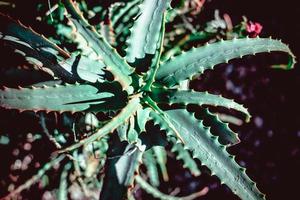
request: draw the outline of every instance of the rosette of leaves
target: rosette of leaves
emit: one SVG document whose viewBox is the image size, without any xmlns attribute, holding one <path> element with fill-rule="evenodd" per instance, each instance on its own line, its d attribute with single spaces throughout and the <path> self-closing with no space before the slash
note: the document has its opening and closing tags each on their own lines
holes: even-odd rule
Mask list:
<svg viewBox="0 0 300 200">
<path fill-rule="evenodd" d="M 288 46 L 277 40 L 269 38 L 246 38 L 221 41 L 192 49 L 163 61 L 161 57 L 164 50 L 164 39 L 166 15 L 171 9 L 170 0 L 154 0 L 130 1 L 113 10 L 110 18 L 121 26 L 129 23 L 121 17 L 133 15 L 134 21 L 126 38 L 126 56 L 122 57 L 112 45 L 119 46 L 112 43 L 110 36 L 113 32 L 107 31 L 102 34 L 85 19 L 76 3 L 70 0 L 64 0 L 63 4 L 68 12 L 67 16 L 80 51 L 71 53 L 64 50 L 26 26 L 1 14 L 0 40 L 3 44 L 11 47 L 26 58 L 26 60 L 53 77 L 54 80 L 27 87 L 5 88 L 0 90 L 0 106 L 21 111 L 48 112 L 104 112 L 109 116 L 109 120 L 97 124 L 96 130 L 80 140 L 53 153 L 53 159 L 34 180 L 56 163 L 66 159 L 65 154 L 75 155 L 78 150 L 98 141 L 109 144 L 109 151 L 103 150 L 105 157 L 98 158 L 105 162 L 104 177 L 99 187 L 101 187 L 100 199 L 120 199 L 133 198 L 131 192 L 132 186 L 136 184 L 160 199 L 181 199 L 176 197 L 161 194 L 155 187 L 159 185 L 158 171 L 160 171 L 164 180 L 168 180 L 166 165 L 166 151 L 162 147 L 167 141 L 173 146 L 172 151 L 176 152 L 177 156 L 194 175 L 200 175 L 200 170 L 193 159 L 197 159 L 211 170 L 211 174 L 215 175 L 237 195 L 242 199 L 264 199 L 265 195 L 258 190 L 255 183 L 246 175 L 245 171 L 227 151 L 228 146 L 233 145 L 239 142 L 238 136 L 221 120 L 207 109 L 203 109 L 197 118 L 187 110 L 187 105 L 212 106 L 233 109 L 245 114 L 246 120 L 250 119 L 250 115 L 245 107 L 231 100 L 218 95 L 190 90 L 182 84 L 201 74 L 233 59 L 264 52 L 279 51 L 289 54 L 290 60 L 286 68 L 289 69 L 293 67 L 295 59 Z M 68 184 L 65 180 L 72 165 L 68 161 L 62 172 L 61 191 L 67 192 Z M 147 172 L 151 185 L 138 175 L 139 169 L 142 162 L 146 164 Z M 147 121 L 154 121 L 166 134 L 146 129 Z M 59 199 L 66 199 L 67 194 L 63 193 Z M 139 69 L 148 69 L 144 74 Z M 119 28 L 119 34 L 125 29 Z M 59 79 L 63 84 L 56 84 Z M 111 142 L 105 141 L 109 136 Z"/>
</svg>

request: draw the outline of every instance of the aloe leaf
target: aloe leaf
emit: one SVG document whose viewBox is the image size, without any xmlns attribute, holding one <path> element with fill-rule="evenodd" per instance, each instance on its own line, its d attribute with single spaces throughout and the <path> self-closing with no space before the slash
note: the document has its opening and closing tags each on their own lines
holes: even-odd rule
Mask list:
<svg viewBox="0 0 300 200">
<path fill-rule="evenodd" d="M 265 195 L 264 195 L 257 189 L 256 184 L 245 174 L 245 169 L 241 167 L 235 162 L 234 157 L 227 152 L 225 146 L 219 143 L 217 137 L 212 135 L 210 132 L 210 128 L 205 127 L 202 122 L 198 120 L 193 116 L 189 114 L 186 110 L 182 109 L 178 109 L 176 110 L 172 110 L 166 111 L 166 115 L 176 129 L 180 134 L 182 138 L 184 144 L 187 149 L 193 152 L 193 157 L 198 159 L 211 170 L 212 174 L 218 176 L 222 183 L 228 185 L 231 190 L 242 199 L 253 200 L 261 199 L 265 199 Z M 175 135 L 172 130 L 173 129 L 168 128 L 168 124 L 158 115 L 155 116 L 156 121 L 166 128 L 166 132 L 170 132 L 169 135 Z"/>
<path fill-rule="evenodd" d="M 79 80 L 83 80 L 94 83 L 99 82 L 104 82 L 105 69 L 105 66 L 103 62 L 98 60 L 94 60 L 89 58 L 85 56 L 77 55 L 79 56 L 71 56 L 71 58 L 67 59 L 66 60 L 59 63 L 63 68 L 75 77 L 78 77 Z"/>
<path fill-rule="evenodd" d="M 145 132 L 145 127 L 148 120 L 150 120 L 150 116 L 149 116 L 151 109 L 149 108 L 142 108 L 138 110 L 136 116 L 136 128 L 139 133 L 143 132 L 144 130 Z"/>
<path fill-rule="evenodd" d="M 138 6 L 140 2 L 140 0 L 133 0 L 126 3 L 118 3 L 111 6 L 110 11 L 110 16 L 115 34 L 116 38 L 116 44 L 118 44 L 116 47 L 118 51 L 122 55 L 126 56 L 126 46 L 127 48 L 126 41 L 127 39 L 130 35 L 130 29 L 133 25 L 134 21 L 134 19 L 137 15 L 139 11 L 139 7 Z"/>
<path fill-rule="evenodd" d="M 115 34 L 113 30 L 113 28 L 110 20 L 109 18 L 107 19 L 103 22 L 101 24 L 100 32 L 103 37 L 110 45 L 114 45 L 115 41 L 116 41 Z"/>
<path fill-rule="evenodd" d="M 152 88 L 151 98 L 158 103 L 162 103 L 175 104 L 175 103 L 187 105 L 188 104 L 194 104 L 202 106 L 203 105 L 219 106 L 224 107 L 230 109 L 234 109 L 243 113 L 247 116 L 247 120 L 249 120 L 251 116 L 247 109 L 242 105 L 237 103 L 230 99 L 225 98 L 219 95 L 209 94 L 211 93 L 205 92 L 198 92 L 191 90 L 182 90 L 172 89 Z"/>
<path fill-rule="evenodd" d="M 118 127 L 117 127 L 116 131 L 117 129 L 117 133 L 121 142 L 126 141 L 128 141 L 127 135 L 129 127 L 129 121 L 130 120 L 126 121 Z"/>
<path fill-rule="evenodd" d="M 71 163 L 67 163 L 64 167 L 60 177 L 60 182 L 58 190 L 57 199 L 60 200 L 67 200 L 68 198 L 68 175 L 70 170 L 72 166 L 72 164 Z"/>
<path fill-rule="evenodd" d="M 5 44 L 13 48 L 18 53 L 19 53 L 25 57 L 27 61 L 28 61 L 47 73 L 53 76 L 59 77 L 67 81 L 79 81 L 74 76 L 60 65 L 59 62 L 64 60 L 70 58 L 70 55 L 66 52 L 48 40 L 43 36 L 35 32 L 30 28 L 25 27 L 24 25 L 19 22 L 17 22 L 10 18 L 0 13 L 0 39 Z"/>
<path fill-rule="evenodd" d="M 288 53 L 293 61 L 287 66 L 288 69 L 292 68 L 295 62 L 295 58 L 288 46 L 284 44 L 278 40 L 262 38 L 255 38 L 253 39 L 247 38 L 243 39 L 237 39 L 208 44 L 202 47 L 196 48 L 170 59 L 161 65 L 156 75 L 156 80 L 168 86 L 172 86 L 178 83 L 183 80 L 187 79 L 191 79 L 193 75 L 202 74 L 205 70 L 209 69 L 213 69 L 216 65 L 227 62 L 232 59 L 241 57 L 247 55 L 253 55 L 257 53 L 276 51 L 280 51 Z"/>
<path fill-rule="evenodd" d="M 129 122 L 129 127 L 127 135 L 128 141 L 130 143 L 136 143 L 138 139 L 138 136 L 139 134 L 135 128 L 135 117 L 133 116 L 131 116 L 129 120 L 130 124 Z"/>
<path fill-rule="evenodd" d="M 169 137 L 169 141 L 171 141 L 172 145 L 172 149 L 170 150 L 176 154 L 176 159 L 178 160 L 182 160 L 183 164 L 183 167 L 187 169 L 191 172 L 191 174 L 195 176 L 199 176 L 201 173 L 200 169 L 198 168 L 197 164 L 193 158 L 191 156 L 187 149 L 185 149 L 183 144 L 181 143 L 177 143 L 177 141 L 175 138 Z"/>
<path fill-rule="evenodd" d="M 78 32 L 80 32 L 87 42 L 89 46 L 93 49 L 95 53 L 99 56 L 98 59 L 103 60 L 103 61 L 107 67 L 105 68 L 109 71 L 114 75 L 115 80 L 120 82 L 124 88 L 124 89 L 128 89 L 132 81 L 130 77 L 130 76 L 133 72 L 133 71 L 123 58 L 122 59 L 116 51 L 116 50 L 111 47 L 100 35 L 98 36 L 91 30 L 81 25 L 78 21 L 74 20 L 72 20 Z"/>
<path fill-rule="evenodd" d="M 144 131 L 145 131 L 145 128 L 146 122 L 151 118 L 149 117 L 150 109 L 143 109 L 141 106 L 137 111 L 135 115 L 130 117 L 130 119 L 122 124 L 117 129 L 118 134 L 121 141 L 128 141 L 129 143 L 133 143 L 137 142 L 139 134 Z"/>
<path fill-rule="evenodd" d="M 160 183 L 159 178 L 157 164 L 157 162 L 154 156 L 153 149 L 150 149 L 146 151 L 145 152 L 143 155 L 143 163 L 147 170 L 147 174 L 149 178 L 151 185 L 158 187 Z"/>
<path fill-rule="evenodd" d="M 163 114 L 153 110 L 153 111 L 150 112 L 150 116 L 153 120 L 155 124 L 159 124 L 162 130 L 166 130 L 170 129 L 172 130 L 166 131 L 168 137 L 167 140 L 173 144 L 171 151 L 179 153 L 178 154 L 177 159 L 181 159 L 184 163 L 184 167 L 188 168 L 194 176 L 200 175 L 201 172 L 199 170 L 196 163 L 195 162 L 190 156 L 188 150 L 184 148 L 183 144 L 179 143 L 174 137 L 173 139 L 174 133 L 175 133 L 177 137 L 181 142 L 183 141 L 179 133 L 168 118 Z"/>
<path fill-rule="evenodd" d="M 164 122 L 163 126 L 160 127 L 163 129 L 165 129 L 167 127 L 171 129 L 176 135 L 178 139 L 182 141 L 181 137 L 179 133 L 168 118 L 163 110 L 160 109 L 155 101 L 154 101 L 149 97 L 147 96 L 146 98 L 145 96 L 146 102 L 151 108 L 152 109 L 150 113 L 150 117 L 152 118 L 154 122 L 157 122 L 157 119 L 162 119 Z M 168 135 L 168 132 L 167 133 Z"/>
<path fill-rule="evenodd" d="M 106 83 L 104 84 L 97 83 L 99 84 L 74 84 L 58 85 L 51 87 L 46 86 L 42 87 L 20 88 L 16 89 L 12 88 L 4 88 L 4 90 L 0 90 L 0 106 L 9 109 L 17 109 L 21 111 L 29 110 L 38 111 L 42 110 L 47 111 L 69 112 L 90 111 L 100 111 L 109 109 L 113 110 L 122 108 L 126 102 L 126 98 L 125 94 L 122 95 L 122 91 L 117 84 Z M 125 100 L 121 103 L 120 99 Z M 114 98 L 121 98 L 117 100 Z"/>
<path fill-rule="evenodd" d="M 144 91 L 151 91 L 151 87 L 154 82 L 155 82 L 155 76 L 159 67 L 161 57 L 163 48 L 163 43 L 165 31 L 165 24 L 164 19 L 165 21 L 165 15 L 163 15 L 163 21 L 160 35 L 159 40 L 159 46 L 157 50 L 156 50 L 154 55 L 152 59 L 152 64 L 151 62 L 150 68 L 146 74 L 145 76 L 144 74 L 144 78 L 146 81 L 146 83 L 144 87 L 143 88 Z"/>
<path fill-rule="evenodd" d="M 30 48 L 40 51 L 41 54 L 46 57 L 51 58 L 56 56 L 64 59 L 69 57 L 69 54 L 60 48 L 42 35 L 41 35 L 37 33 L 29 27 L 27 27 L 20 22 L 14 20 L 8 16 L 3 15 L 5 14 L 0 13 L 0 20 L 1 26 L 0 31 L 2 39 L 7 41 L 8 42 L 14 42 L 27 47 Z"/>
<path fill-rule="evenodd" d="M 99 57 L 89 45 L 85 38 L 78 32 L 74 24 L 72 23 L 68 23 L 69 26 L 61 24 L 58 25 L 57 30 L 57 34 L 62 36 L 66 38 L 72 42 L 73 43 L 77 44 L 77 49 L 80 50 L 81 55 L 87 56 L 89 58 L 100 61 L 98 58 Z"/>
<path fill-rule="evenodd" d="M 63 0 L 64 4 L 69 12 L 73 18 L 70 19 L 73 23 L 75 25 L 76 29 L 85 39 L 87 43 L 94 51 L 107 67 L 106 69 L 111 72 L 114 76 L 115 80 L 119 81 L 122 85 L 125 90 L 133 91 L 129 88 L 132 82 L 130 75 L 133 73 L 133 69 L 126 63 L 125 59 L 120 56 L 114 48 L 110 46 L 100 34 L 91 26 L 88 23 L 83 17 L 79 9 L 74 4 L 71 0 Z"/>
<path fill-rule="evenodd" d="M 62 150 L 58 151 L 58 153 L 62 153 L 74 150 L 82 146 L 90 143 L 98 139 L 102 138 L 113 131 L 114 130 L 121 125 L 133 115 L 134 115 L 141 105 L 140 106 L 140 101 L 139 97 L 135 96 L 130 100 L 127 104 L 113 119 L 108 122 L 101 128 L 98 131 L 84 139 L 83 139 L 76 143 Z"/>
<path fill-rule="evenodd" d="M 166 166 L 167 160 L 167 153 L 164 147 L 160 146 L 156 146 L 152 147 L 154 153 L 158 164 L 160 168 L 160 170 L 162 174 L 163 180 L 167 182 L 169 179 L 169 178 Z"/>
<path fill-rule="evenodd" d="M 164 23 L 163 18 L 164 13 L 170 3 L 170 0 L 144 0 L 140 7 L 140 12 L 131 30 L 131 35 L 127 42 L 128 46 L 126 53 L 126 58 L 128 62 L 133 63 L 136 58 L 140 59 L 145 57 L 146 54 L 154 54 L 157 49 L 159 48 L 160 44 L 160 36 L 162 25 L 160 24 Z"/>
<path fill-rule="evenodd" d="M 227 145 L 231 146 L 239 143 L 241 141 L 240 140 L 237 133 L 233 132 L 228 125 L 228 123 L 225 123 L 220 120 L 217 114 L 215 114 L 211 113 L 208 109 L 203 109 L 202 111 L 198 112 L 196 112 L 200 114 L 199 118 L 203 121 L 205 125 L 211 127 L 211 132 L 215 135 L 219 137 L 219 142 L 224 145 Z"/>
<path fill-rule="evenodd" d="M 140 1 L 141 0 L 132 0 L 125 4 L 124 6 L 122 5 L 116 8 L 115 7 L 110 9 L 110 13 L 112 24 L 117 35 L 122 34 L 122 33 L 124 30 L 125 26 L 131 22 L 134 16 L 136 16 L 139 10 L 138 5 Z"/>
<path fill-rule="evenodd" d="M 115 143 L 113 149 L 110 151 L 114 153 L 107 154 L 113 159 L 108 159 L 106 163 L 105 172 L 104 182 L 103 187 L 100 194 L 100 199 L 105 200 L 117 199 L 119 200 L 126 199 L 128 194 L 127 195 L 128 189 L 133 183 L 135 174 L 141 162 L 142 157 L 144 150 L 136 146 L 136 144 L 128 144 L 124 149 L 122 143 Z"/>
<path fill-rule="evenodd" d="M 104 77 L 100 76 L 104 74 L 103 68 L 105 67 L 104 63 L 100 60 L 93 60 L 88 58 L 84 56 L 70 56 L 70 55 L 48 40 L 43 36 L 38 34 L 31 29 L 26 27 L 19 22 L 14 21 L 7 17 L 0 15 L 0 20 L 4 25 L 0 29 L 0 40 L 2 40 L 8 45 L 15 49 L 19 53 L 24 56 L 31 63 L 47 73 L 55 77 L 59 77 L 67 81 L 81 81 L 83 80 L 95 83 L 97 81 L 102 82 Z"/>
</svg>

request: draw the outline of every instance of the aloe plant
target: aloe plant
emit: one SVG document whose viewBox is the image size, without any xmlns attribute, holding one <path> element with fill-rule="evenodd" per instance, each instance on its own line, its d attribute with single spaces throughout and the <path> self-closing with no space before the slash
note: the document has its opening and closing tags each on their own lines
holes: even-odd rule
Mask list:
<svg viewBox="0 0 300 200">
<path fill-rule="evenodd" d="M 170 22 L 170 16 L 176 15 L 170 5 L 170 0 L 155 0 L 131 1 L 125 4 L 116 5 L 108 12 L 109 23 L 103 23 L 101 27 L 115 28 L 115 32 L 104 29 L 103 35 L 85 19 L 78 5 L 70 0 L 64 0 L 62 5 L 67 9 L 70 28 L 60 26 L 61 32 L 78 44 L 79 51 L 70 52 L 59 47 L 49 40 L 19 22 L 1 14 L 0 41 L 25 57 L 28 62 L 52 76 L 54 80 L 29 86 L 14 88 L 3 87 L 0 91 L 0 104 L 2 108 L 39 112 L 80 112 L 89 114 L 103 112 L 108 116 L 108 120 L 92 123 L 93 129 L 89 128 L 87 136 L 68 146 L 54 137 L 58 145 L 51 161 L 35 176 L 28 182 L 32 184 L 55 163 L 68 159 L 65 155 L 71 155 L 75 160 L 69 160 L 63 169 L 58 197 L 63 200 L 67 198 L 66 190 L 68 182 L 64 181 L 72 167 L 79 173 L 85 167 L 85 174 L 98 173 L 103 166 L 99 163 L 92 173 L 86 164 L 83 168 L 77 159 L 82 155 L 90 155 L 95 149 L 91 149 L 91 144 L 97 144 L 97 148 L 102 148 L 99 159 L 105 163 L 104 173 L 98 186 L 101 190 L 100 199 L 121 199 L 132 198 L 132 186 L 136 184 L 159 199 L 181 199 L 176 197 L 161 194 L 155 187 L 159 186 L 159 173 L 166 182 L 168 178 L 166 166 L 166 150 L 162 147 L 167 143 L 173 145 L 172 150 L 190 171 L 196 176 L 202 174 L 194 160 L 197 159 L 211 170 L 211 174 L 218 176 L 222 184 L 226 184 L 236 195 L 245 200 L 265 199 L 265 195 L 260 192 L 253 181 L 248 177 L 244 170 L 227 151 L 228 147 L 239 142 L 238 136 L 229 128 L 228 124 L 220 120 L 218 116 L 207 109 L 203 109 L 197 118 L 187 110 L 187 105 L 223 107 L 244 113 L 246 121 L 250 119 L 250 114 L 244 106 L 224 97 L 206 92 L 193 91 L 182 85 L 197 76 L 233 59 L 264 52 L 279 51 L 289 54 L 291 62 L 285 68 L 292 69 L 296 59 L 287 45 L 278 40 L 270 38 L 236 38 L 232 40 L 224 40 L 183 51 L 174 57 L 165 56 L 165 24 Z M 144 180 L 139 169 L 142 163 L 146 164 L 147 172 L 151 185 Z M 151 120 L 167 133 L 165 134 L 145 127 Z M 126 50 L 114 43 L 123 39 L 111 40 L 115 33 L 126 41 Z M 6 197 L 9 198 L 23 190 L 25 186 L 21 186 Z M 87 126 L 85 121 L 77 126 Z M 135 15 L 134 22 L 129 22 Z M 147 68 L 145 72 L 141 71 L 142 68 Z M 122 19 L 126 15 L 129 19 Z M 67 34 L 72 31 L 73 36 Z M 119 54 L 126 53 L 124 57 Z"/>
</svg>

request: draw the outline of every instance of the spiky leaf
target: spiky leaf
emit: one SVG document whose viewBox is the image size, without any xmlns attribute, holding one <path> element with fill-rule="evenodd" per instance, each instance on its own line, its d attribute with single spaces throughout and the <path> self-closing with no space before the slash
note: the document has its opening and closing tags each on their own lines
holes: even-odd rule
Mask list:
<svg viewBox="0 0 300 200">
<path fill-rule="evenodd" d="M 156 75 L 156 80 L 168 86 L 173 86 L 181 81 L 189 78 L 190 80 L 193 75 L 202 73 L 208 69 L 213 69 L 213 67 L 219 64 L 227 62 L 232 59 L 241 57 L 245 55 L 253 55 L 257 53 L 275 51 L 280 51 L 288 53 L 293 61 L 293 62 L 288 65 L 287 68 L 292 68 L 294 63 L 294 57 L 290 50 L 288 46 L 277 40 L 261 38 L 255 38 L 253 39 L 248 38 L 244 39 L 237 39 L 219 42 L 202 46 L 204 47 L 195 48 L 171 59 L 162 64 L 161 65 Z"/>
<path fill-rule="evenodd" d="M 225 98 L 219 95 L 209 94 L 211 93 L 205 92 L 198 92 L 190 90 L 165 89 L 159 88 L 153 88 L 152 91 L 151 96 L 156 102 L 160 103 L 164 103 L 173 104 L 175 103 L 187 105 L 188 104 L 204 105 L 219 106 L 224 107 L 230 109 L 234 109 L 241 112 L 245 113 L 248 118 L 250 118 L 250 115 L 247 109 L 243 106 L 237 103 L 230 99 Z"/>
<path fill-rule="evenodd" d="M 174 138 L 170 137 L 169 140 L 170 140 L 172 144 L 172 149 L 170 150 L 176 154 L 176 159 L 178 160 L 182 160 L 183 164 L 183 167 L 188 169 L 194 176 L 199 176 L 201 173 L 200 169 L 198 168 L 197 164 L 193 158 L 191 157 L 190 152 L 186 149 L 185 149 L 183 144 L 181 143 L 177 143 L 177 140 Z"/>
<path fill-rule="evenodd" d="M 110 9 L 110 15 L 112 23 L 113 28 L 114 26 L 114 31 L 116 34 L 116 38 L 119 43 L 119 44 L 123 44 L 130 33 L 130 32 L 129 28 L 133 26 L 132 25 L 134 21 L 134 16 L 135 18 L 139 11 L 138 5 L 140 2 L 140 0 L 132 0 L 127 3 L 123 5 L 123 4 L 116 6 L 112 6 Z"/>
<path fill-rule="evenodd" d="M 221 181 L 221 183 L 224 183 L 230 187 L 232 191 L 236 194 L 242 199 L 247 199 L 251 200 L 264 199 L 264 195 L 258 190 L 255 184 L 245 173 L 245 169 L 241 167 L 235 162 L 234 157 L 229 154 L 226 150 L 225 146 L 220 144 L 215 136 L 210 133 L 210 129 L 204 126 L 203 123 L 192 116 L 184 109 L 179 109 L 173 110 L 166 111 L 166 114 L 173 125 L 180 134 L 182 138 L 184 144 L 187 148 L 193 152 L 193 156 L 198 159 L 211 170 L 213 174 L 217 175 Z M 161 118 L 155 118 L 163 124 L 164 120 Z M 167 131 L 171 131 L 169 128 Z"/>
<path fill-rule="evenodd" d="M 139 133 L 143 132 L 144 130 L 145 132 L 145 127 L 147 122 L 148 122 L 149 119 L 150 121 L 150 115 L 149 117 L 150 111 L 152 109 L 146 108 L 142 108 L 138 110 L 136 116 L 136 128 Z"/>
<path fill-rule="evenodd" d="M 145 127 L 146 123 L 149 119 L 149 109 L 143 109 L 142 107 L 137 110 L 136 115 L 130 117 L 130 119 L 123 124 L 117 128 L 117 131 L 121 141 L 128 141 L 129 143 L 133 143 L 137 142 L 139 134 L 144 131 L 145 131 Z"/>
<path fill-rule="evenodd" d="M 0 40 L 4 41 L 4 43 L 15 49 L 16 52 L 24 55 L 27 61 L 49 74 L 56 78 L 60 78 L 63 80 L 71 82 L 84 80 L 95 83 L 96 81 L 103 82 L 104 69 L 105 65 L 100 59 L 96 60 L 90 59 L 85 56 L 77 55 L 78 56 L 73 55 L 71 56 L 66 52 L 47 39 L 43 36 L 35 32 L 31 29 L 25 26 L 20 23 L 0 14 L 0 20 L 1 24 L 0 33 Z"/>
<path fill-rule="evenodd" d="M 160 45 L 160 31 L 162 26 L 163 20 L 163 15 L 168 6 L 169 6 L 170 0 L 144 0 L 140 7 L 140 12 L 136 21 L 131 29 L 131 35 L 128 41 L 127 40 L 128 45 L 126 58 L 128 62 L 133 63 L 136 58 L 140 59 L 145 57 L 146 54 L 154 54 L 156 50 Z"/>
<path fill-rule="evenodd" d="M 104 63 L 100 60 L 94 60 L 85 56 L 77 55 L 79 56 L 74 56 L 59 63 L 62 67 L 74 77 L 79 80 L 83 80 L 94 83 L 99 82 L 104 82 L 104 80 L 105 70 L 104 72 L 105 67 Z"/>
<path fill-rule="evenodd" d="M 217 114 L 215 114 L 211 113 L 208 109 L 204 109 L 199 112 L 197 112 L 197 114 L 199 113 L 200 114 L 199 117 L 203 121 L 205 125 L 211 127 L 211 132 L 215 135 L 219 137 L 219 142 L 224 145 L 234 145 L 240 142 L 240 140 L 237 133 L 233 132 L 230 128 L 227 123 L 222 122 L 219 118 Z"/>
<path fill-rule="evenodd" d="M 133 70 L 126 62 L 117 52 L 116 50 L 109 45 L 101 35 L 99 35 L 97 31 L 91 26 L 88 23 L 83 17 L 80 11 L 74 4 L 71 0 L 63 0 L 64 3 L 68 11 L 72 16 L 71 20 L 75 26 L 77 31 L 80 33 L 87 43 L 94 51 L 99 57 L 99 59 L 103 59 L 103 61 L 107 67 L 107 69 L 114 75 L 115 79 L 119 81 L 122 85 L 124 89 L 131 91 L 133 90 L 129 88 L 132 82 L 130 75 L 132 74 Z"/>
<path fill-rule="evenodd" d="M 167 160 L 167 153 L 164 147 L 159 146 L 156 146 L 152 147 L 155 157 L 160 168 L 160 170 L 162 174 L 163 180 L 168 182 L 169 178 L 166 166 Z"/>
<path fill-rule="evenodd" d="M 101 111 L 109 109 L 114 110 L 119 109 L 126 104 L 126 96 L 117 83 L 101 83 L 96 84 L 76 84 L 72 85 L 68 84 L 64 85 L 57 85 L 53 87 L 43 86 L 45 87 L 18 88 L 20 89 L 4 88 L 4 90 L 0 90 L 0 102 L 1 106 L 10 109 L 17 109 L 22 111 L 29 110 L 40 111 L 38 110 L 53 111 L 64 112 L 68 111 L 72 112 L 85 111 Z M 119 100 L 123 98 L 123 103 Z M 121 98 L 117 100 L 116 98 Z"/>
<path fill-rule="evenodd" d="M 31 29 L 26 27 L 19 22 L 17 22 L 6 16 L 0 13 L 0 40 L 5 42 L 4 44 L 8 45 L 24 56 L 29 62 L 35 65 L 44 71 L 54 76 L 59 77 L 67 81 L 79 81 L 71 74 L 61 66 L 60 67 L 59 62 L 65 60 L 71 56 L 66 52 L 48 40 L 43 36 L 35 32 Z"/>
<path fill-rule="evenodd" d="M 155 186 L 155 187 L 159 186 L 160 182 L 159 183 L 159 178 L 157 164 L 156 160 L 154 156 L 153 150 L 152 149 L 148 149 L 143 155 L 143 163 L 145 166 L 147 170 L 147 172 L 151 185 Z"/>
<path fill-rule="evenodd" d="M 68 196 L 68 178 L 69 172 L 72 166 L 71 163 L 67 163 L 64 167 L 60 177 L 60 182 L 58 190 L 57 195 L 58 200 L 66 200 L 68 199 L 67 194 Z"/>
</svg>

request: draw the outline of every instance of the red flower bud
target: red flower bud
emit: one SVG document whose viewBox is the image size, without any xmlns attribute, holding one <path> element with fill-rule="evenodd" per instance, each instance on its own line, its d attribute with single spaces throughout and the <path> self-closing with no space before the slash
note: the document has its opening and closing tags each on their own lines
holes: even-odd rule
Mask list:
<svg viewBox="0 0 300 200">
<path fill-rule="evenodd" d="M 261 32 L 263 27 L 262 26 L 260 23 L 254 22 L 256 23 L 250 22 L 249 22 L 246 27 L 246 30 L 250 37 L 254 37 L 258 36 Z"/>
</svg>

